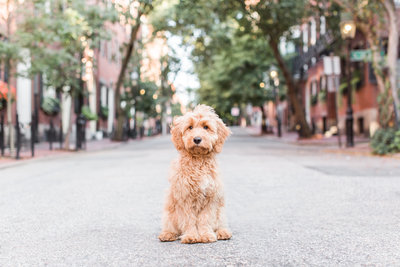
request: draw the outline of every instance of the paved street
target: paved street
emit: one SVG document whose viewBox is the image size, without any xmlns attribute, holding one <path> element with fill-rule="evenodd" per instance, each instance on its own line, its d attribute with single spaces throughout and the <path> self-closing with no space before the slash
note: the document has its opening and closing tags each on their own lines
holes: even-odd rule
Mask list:
<svg viewBox="0 0 400 267">
<path fill-rule="evenodd" d="M 312 265 L 325 266 L 374 264 L 381 265 L 400 265 L 400 160 L 387 158 L 367 157 L 328 153 L 323 148 L 291 145 L 279 142 L 273 137 L 250 137 L 244 130 L 234 129 L 234 135 L 229 140 L 219 158 L 221 171 L 225 182 L 228 218 L 233 234 L 233 239 L 210 244 L 183 245 L 178 242 L 162 243 L 158 240 L 164 192 L 168 185 L 167 178 L 169 163 L 176 153 L 168 137 L 158 137 L 103 151 L 63 155 L 52 159 L 44 158 L 0 170 L 0 266 L 38 265 L 59 266 L 219 266 Z"/>
</svg>

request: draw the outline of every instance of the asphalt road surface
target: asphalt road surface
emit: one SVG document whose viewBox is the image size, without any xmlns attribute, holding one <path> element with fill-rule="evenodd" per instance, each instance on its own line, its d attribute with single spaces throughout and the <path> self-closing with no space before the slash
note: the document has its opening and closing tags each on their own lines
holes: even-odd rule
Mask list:
<svg viewBox="0 0 400 267">
<path fill-rule="evenodd" d="M 55 158 L 44 158 L 0 170 L 0 266 L 246 266 L 299 266 L 400 265 L 400 160 L 385 158 L 353 156 L 329 153 L 320 147 L 306 147 L 281 143 L 274 138 L 252 137 L 236 128 L 219 157 L 221 173 L 225 182 L 228 220 L 233 234 L 232 240 L 206 244 L 185 245 L 179 242 L 161 243 L 157 238 L 160 231 L 161 214 L 170 160 L 177 155 L 168 137 L 159 137 L 139 142 L 133 142 L 112 150 L 74 154 Z"/>
</svg>

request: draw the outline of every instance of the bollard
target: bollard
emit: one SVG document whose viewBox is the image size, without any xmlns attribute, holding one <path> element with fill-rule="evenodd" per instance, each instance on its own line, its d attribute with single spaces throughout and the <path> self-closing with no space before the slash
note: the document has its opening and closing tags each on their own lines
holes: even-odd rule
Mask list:
<svg viewBox="0 0 400 267">
<path fill-rule="evenodd" d="M 82 118 L 82 134 L 81 141 L 82 139 L 83 149 L 87 150 L 85 149 L 87 149 L 86 144 L 87 146 L 86 141 L 86 119 L 83 115 Z"/>
<path fill-rule="evenodd" d="M 35 127 L 36 123 L 35 119 L 35 115 L 32 115 L 31 122 L 31 156 L 34 157 L 35 153 L 35 144 L 36 136 Z"/>
<path fill-rule="evenodd" d="M 52 142 L 53 144 L 54 130 L 55 132 L 54 127 L 53 120 L 50 120 L 50 127 L 48 136 L 49 138 L 49 149 L 52 150 L 53 148 Z"/>
<path fill-rule="evenodd" d="M 16 159 L 20 159 L 20 155 L 21 141 L 20 130 L 19 119 L 18 112 L 16 115 Z"/>
<path fill-rule="evenodd" d="M 59 139 L 60 145 L 60 149 L 62 149 L 63 141 L 63 133 L 62 120 L 60 123 L 60 130 Z"/>
<path fill-rule="evenodd" d="M 277 116 L 277 126 L 278 130 L 277 128 L 278 133 L 278 137 L 282 137 L 282 134 L 281 123 L 282 125 L 281 121 L 280 116 Z"/>
<path fill-rule="evenodd" d="M 1 114 L 0 123 L 0 144 L 1 156 L 4 156 L 4 114 Z"/>
<path fill-rule="evenodd" d="M 82 149 L 84 145 L 85 149 L 86 149 L 86 143 L 85 132 L 86 120 L 84 116 L 85 115 L 79 114 L 76 119 L 76 150 Z"/>
<path fill-rule="evenodd" d="M 76 118 L 76 140 L 75 149 L 78 150 L 79 150 L 81 146 L 80 139 L 80 129 L 79 118 L 79 114 Z"/>
</svg>

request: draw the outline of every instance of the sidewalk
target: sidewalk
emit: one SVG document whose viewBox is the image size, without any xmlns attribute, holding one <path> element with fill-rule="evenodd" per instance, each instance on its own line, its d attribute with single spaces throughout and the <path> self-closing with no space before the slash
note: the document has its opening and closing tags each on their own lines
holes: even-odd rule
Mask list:
<svg viewBox="0 0 400 267">
<path fill-rule="evenodd" d="M 134 140 L 130 140 L 126 142 L 114 142 L 107 138 L 108 139 L 97 140 L 93 140 L 87 141 L 86 145 L 86 149 L 81 150 L 77 151 L 60 149 L 60 143 L 57 142 L 53 143 L 53 148 L 51 151 L 48 142 L 41 142 L 35 145 L 35 155 L 33 158 L 31 155 L 30 142 L 21 148 L 20 159 L 16 161 L 15 157 L 10 157 L 7 150 L 4 157 L 0 157 L 0 169 L 10 167 L 25 162 L 42 158 L 59 156 L 62 155 L 73 155 L 74 153 L 91 152 L 103 150 L 113 149 L 133 141 Z"/>
<path fill-rule="evenodd" d="M 341 142 L 342 146 L 339 148 L 338 138 L 337 136 L 327 137 L 320 135 L 316 135 L 309 139 L 299 139 L 297 133 L 293 132 L 283 132 L 282 137 L 279 137 L 275 134 L 277 133 L 261 136 L 261 131 L 260 127 L 248 127 L 244 129 L 248 134 L 255 136 L 259 136 L 265 138 L 270 139 L 300 146 L 304 146 L 321 147 L 323 152 L 333 153 L 354 155 L 371 156 L 378 156 L 373 154 L 369 144 L 369 138 L 355 136 L 354 139 L 355 146 L 350 148 L 346 148 L 346 136 L 342 134 L 341 137 Z M 400 154 L 394 154 L 392 155 L 387 155 L 387 157 L 391 157 L 395 158 L 400 159 Z"/>
</svg>

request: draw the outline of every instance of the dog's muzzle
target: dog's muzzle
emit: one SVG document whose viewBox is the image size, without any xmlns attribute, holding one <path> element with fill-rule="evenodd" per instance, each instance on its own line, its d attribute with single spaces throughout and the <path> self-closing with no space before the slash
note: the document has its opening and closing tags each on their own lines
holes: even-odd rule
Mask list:
<svg viewBox="0 0 400 267">
<path fill-rule="evenodd" d="M 201 137 L 194 137 L 193 142 L 198 145 L 199 144 L 201 143 L 202 139 Z"/>
</svg>

